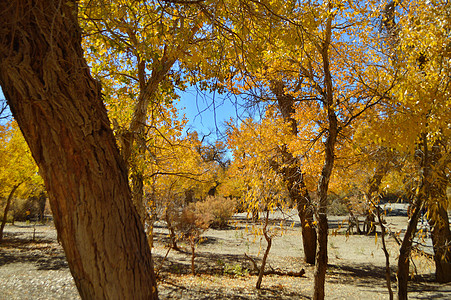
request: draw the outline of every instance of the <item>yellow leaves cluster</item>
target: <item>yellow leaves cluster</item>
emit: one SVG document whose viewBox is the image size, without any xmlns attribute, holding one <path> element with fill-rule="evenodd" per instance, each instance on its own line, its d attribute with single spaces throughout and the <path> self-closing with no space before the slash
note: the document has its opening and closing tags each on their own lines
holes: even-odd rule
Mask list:
<svg viewBox="0 0 451 300">
<path fill-rule="evenodd" d="M 11 190 L 15 186 L 26 182 L 27 184 L 20 187 L 21 192 L 29 191 L 30 186 L 43 186 L 42 180 L 38 173 L 38 168 L 33 159 L 30 151 L 20 131 L 16 122 L 12 121 L 4 125 L 0 125 L 0 196 L 3 197 L 7 195 Z"/>
<path fill-rule="evenodd" d="M 269 109 L 265 117 L 258 122 L 251 119 L 243 120 L 239 127 L 229 124 L 228 137 L 228 144 L 234 158 L 233 162 L 228 171 L 228 175 L 231 180 L 235 182 L 235 186 L 240 189 L 237 193 L 241 198 L 245 207 L 250 211 L 260 211 L 264 208 L 273 209 L 278 205 L 282 205 L 286 202 L 287 196 L 286 188 L 282 179 L 276 168 L 282 164 L 280 152 L 281 148 L 288 142 L 290 134 L 290 130 L 287 125 L 276 113 L 275 109 Z"/>
</svg>

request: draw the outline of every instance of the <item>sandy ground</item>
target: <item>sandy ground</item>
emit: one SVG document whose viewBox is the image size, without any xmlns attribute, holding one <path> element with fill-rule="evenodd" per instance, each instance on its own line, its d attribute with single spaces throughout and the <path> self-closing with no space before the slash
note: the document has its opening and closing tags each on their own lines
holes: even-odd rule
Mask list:
<svg viewBox="0 0 451 300">
<path fill-rule="evenodd" d="M 235 216 L 229 228 L 224 230 L 208 230 L 204 235 L 204 239 L 197 248 L 196 263 L 197 276 L 190 275 L 190 253 L 171 250 L 167 256 L 168 249 L 165 245 L 167 238 L 167 230 L 159 223 L 155 229 L 155 246 L 153 250 L 156 268 L 159 273 L 159 291 L 161 299 L 310 299 L 313 291 L 313 267 L 305 264 L 302 260 L 302 246 L 299 222 L 295 213 L 290 215 L 272 214 L 274 239 L 269 258 L 269 268 L 296 272 L 302 269 L 306 271 L 304 277 L 295 277 L 271 275 L 264 277 L 261 291 L 254 289 L 257 277 L 248 274 L 251 264 L 244 256 L 244 252 L 258 261 L 262 256 L 266 244 L 262 238 L 252 232 L 259 227 L 247 221 L 244 214 Z M 4 242 L 0 247 L 0 299 L 79 299 L 78 295 L 61 248 L 56 241 L 56 233 L 53 226 L 18 224 L 17 226 L 6 225 Z M 326 299 L 387 299 L 388 295 L 384 278 L 385 258 L 382 251 L 380 236 L 346 235 L 346 217 L 330 217 L 329 256 L 329 265 L 326 282 Z M 417 274 L 409 284 L 409 299 L 451 299 L 451 285 L 439 285 L 433 282 L 434 263 L 426 256 L 417 254 L 413 257 Z M 402 235 L 402 229 L 406 228 L 407 217 L 398 215 L 385 217 L 391 230 Z M 387 238 L 392 270 L 396 271 L 397 255 L 399 247 L 393 238 Z M 431 251 L 427 234 L 424 241 L 417 240 L 424 245 L 423 250 Z M 282 232 L 279 226 L 281 219 L 285 219 L 287 225 Z M 393 272 L 392 282 L 396 294 L 396 280 Z"/>
</svg>

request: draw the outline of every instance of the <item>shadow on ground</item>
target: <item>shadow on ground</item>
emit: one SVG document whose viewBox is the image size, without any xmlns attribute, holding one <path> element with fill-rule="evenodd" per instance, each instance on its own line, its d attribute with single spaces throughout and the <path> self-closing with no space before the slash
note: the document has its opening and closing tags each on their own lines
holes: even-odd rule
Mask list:
<svg viewBox="0 0 451 300">
<path fill-rule="evenodd" d="M 44 239 L 40 238 L 38 233 L 36 233 L 36 237 L 34 241 L 30 239 L 24 239 L 24 233 L 9 233 L 4 236 L 2 243 L 0 245 L 0 266 L 16 263 L 31 263 L 35 265 L 38 270 L 56 270 L 68 268 L 68 265 L 63 250 L 51 239 Z"/>
</svg>

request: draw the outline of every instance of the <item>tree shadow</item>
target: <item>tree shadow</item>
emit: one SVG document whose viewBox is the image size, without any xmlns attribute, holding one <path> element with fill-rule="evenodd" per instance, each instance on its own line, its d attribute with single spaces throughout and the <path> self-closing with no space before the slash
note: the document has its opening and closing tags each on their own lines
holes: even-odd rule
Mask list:
<svg viewBox="0 0 451 300">
<path fill-rule="evenodd" d="M 385 279 L 385 268 L 368 264 L 355 264 L 339 265 L 329 264 L 328 269 L 328 281 L 330 282 L 348 285 L 385 288 L 386 287 L 384 277 Z M 394 272 L 392 269 L 392 284 L 395 279 Z M 356 280 L 357 277 L 360 280 Z"/>
<path fill-rule="evenodd" d="M 38 270 L 58 270 L 68 268 L 68 266 L 63 249 L 53 239 L 43 239 L 37 234 L 35 240 L 23 238 L 30 235 L 23 233 L 8 233 L 4 238 L 3 242 L 0 245 L 0 266 L 16 263 L 31 263 L 35 265 Z"/>
<path fill-rule="evenodd" d="M 227 299 L 236 300 L 259 299 L 311 299 L 311 298 L 300 293 L 291 292 L 279 289 L 277 286 L 265 288 L 259 290 L 255 289 L 250 290 L 242 288 L 236 288 L 232 290 L 228 289 L 224 290 L 219 288 L 211 287 L 206 288 L 192 287 L 187 288 L 172 281 L 166 281 L 164 284 L 164 289 L 160 289 L 159 293 L 161 298 L 172 299 Z"/>
<path fill-rule="evenodd" d="M 328 268 L 328 280 L 329 282 L 355 286 L 385 290 L 386 289 L 385 274 L 385 267 L 376 266 L 368 264 L 336 265 L 331 264 Z M 448 298 L 451 292 L 451 285 L 445 285 L 434 282 L 434 276 L 432 273 L 413 277 L 408 283 L 408 293 L 416 293 L 408 296 L 409 298 L 416 299 L 441 299 Z M 391 278 L 392 288 L 395 289 L 397 285 L 396 278 L 396 271 L 392 269 L 391 272 Z M 423 293 L 427 293 L 426 295 L 422 296 Z"/>
</svg>

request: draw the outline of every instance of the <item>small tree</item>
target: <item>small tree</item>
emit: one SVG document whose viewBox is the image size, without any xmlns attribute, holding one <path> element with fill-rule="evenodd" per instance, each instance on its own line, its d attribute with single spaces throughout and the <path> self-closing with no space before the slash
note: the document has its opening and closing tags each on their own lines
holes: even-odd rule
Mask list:
<svg viewBox="0 0 451 300">
<path fill-rule="evenodd" d="M 191 271 L 192 275 L 195 275 L 195 249 L 197 244 L 200 240 L 200 236 L 208 229 L 213 219 L 212 215 L 203 211 L 199 210 L 197 203 L 192 203 L 185 207 L 176 220 L 176 227 L 182 238 L 187 241 L 191 249 Z"/>
<path fill-rule="evenodd" d="M 23 188 L 21 191 L 25 193 L 30 190 L 30 185 L 42 185 L 42 180 L 38 173 L 37 167 L 31 155 L 27 145 L 18 127 L 16 122 L 12 122 L 0 127 L 0 180 L 1 184 L 0 189 L 0 197 L 5 196 L 6 200 L 5 206 L 3 212 L 3 217 L 0 228 L 0 243 L 3 236 L 3 230 L 7 220 L 7 216 L 12 203 L 14 194 L 19 187 Z M 23 185 L 26 181 L 27 185 Z"/>
</svg>

